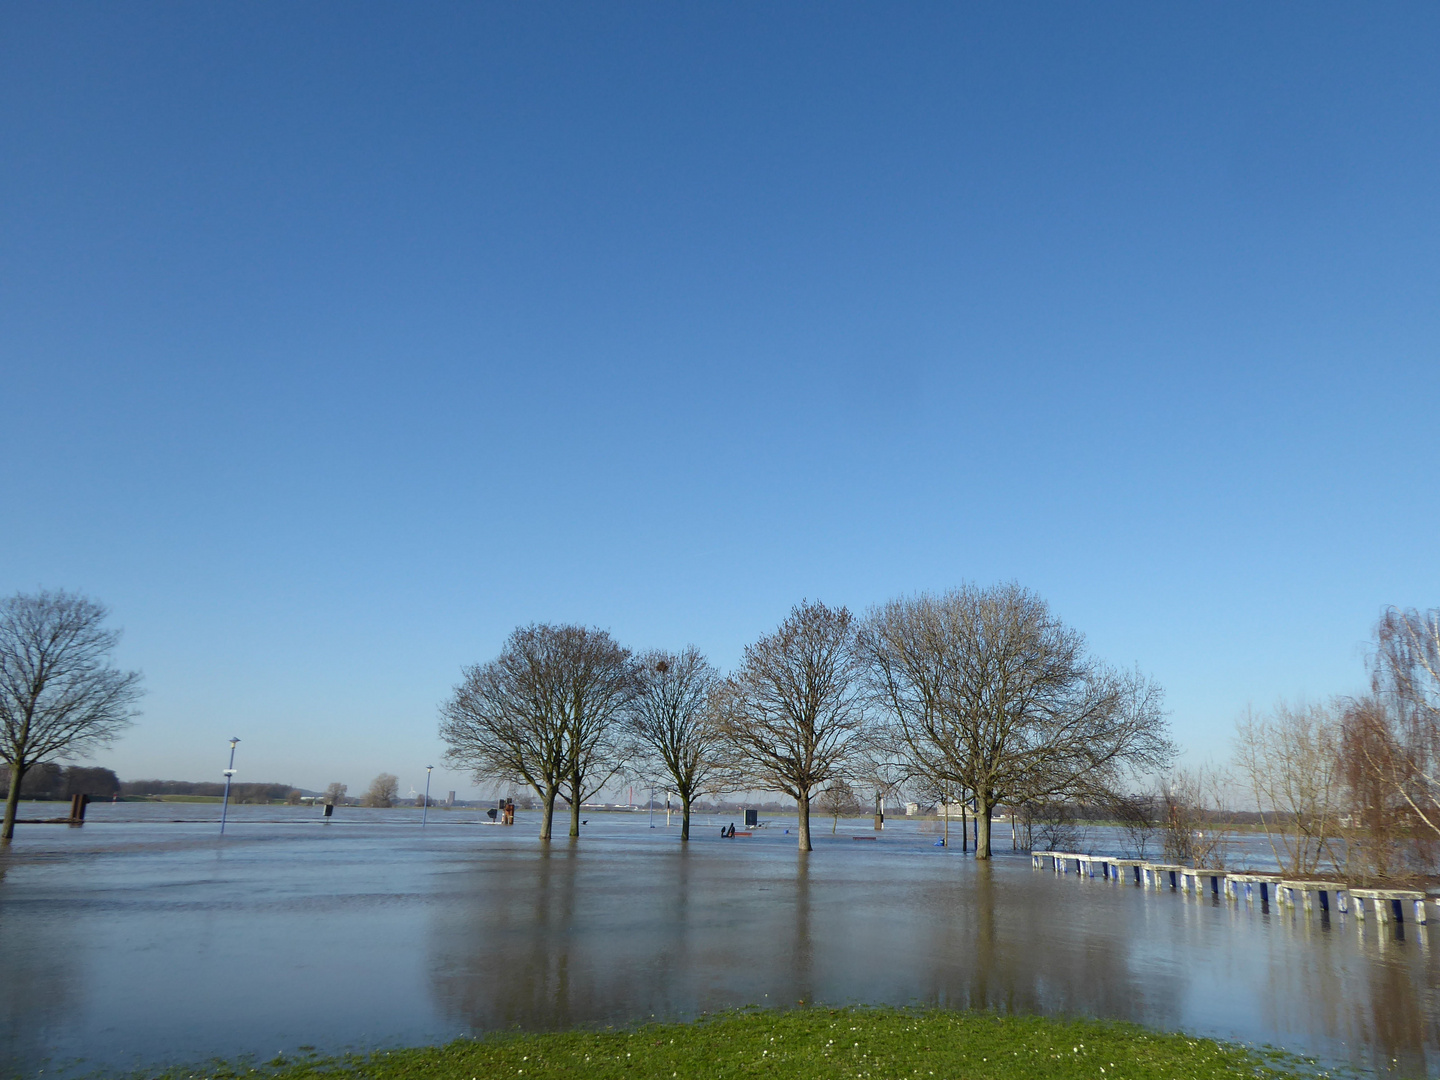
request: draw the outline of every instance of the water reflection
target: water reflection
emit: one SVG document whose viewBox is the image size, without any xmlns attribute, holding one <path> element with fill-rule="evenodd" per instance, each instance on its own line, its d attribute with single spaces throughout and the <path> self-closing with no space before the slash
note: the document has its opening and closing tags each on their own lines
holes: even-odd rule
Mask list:
<svg viewBox="0 0 1440 1080">
<path fill-rule="evenodd" d="M 869 1002 L 1105 1016 L 1284 1045 L 1375 1064 L 1395 1058 L 1407 1071 L 1426 1070 L 1438 1038 L 1430 958 L 1394 924 L 1376 930 L 1373 942 L 1357 942 L 1347 917 L 1229 903 L 1213 896 L 1162 893 L 1030 872 L 1004 860 L 991 865 L 912 850 L 903 863 L 885 849 L 819 849 L 808 858 L 771 848 L 694 847 L 557 850 L 547 855 L 505 854 L 506 868 L 477 865 L 468 872 L 490 883 L 483 906 L 438 910 L 429 935 L 438 1008 L 472 1033 L 510 1026 L 546 1028 L 628 1022 L 750 1004 Z"/>
<path fill-rule="evenodd" d="M 1117 1017 L 1155 1026 L 1275 1044 L 1340 1060 L 1419 1073 L 1437 1062 L 1440 972 L 1425 927 L 1241 903 L 1032 871 L 1025 859 L 979 864 L 901 824 L 876 842 L 824 837 L 803 857 L 784 834 L 722 841 L 701 821 L 688 848 L 642 822 L 602 821 L 580 840 L 540 845 L 525 828 L 429 827 L 423 835 L 404 820 L 252 823 L 242 818 L 222 844 L 210 825 L 133 824 L 31 835 L 0 868 L 0 1034 L 12 1069 L 34 1075 L 49 1054 L 88 1059 L 80 1072 L 314 1045 L 327 1050 L 430 1041 L 465 1033 L 623 1024 L 755 1004 L 872 1002 Z"/>
<path fill-rule="evenodd" d="M 54 919 L 25 919 L 0 917 L 0 1074 L 9 1075 L 26 1063 L 44 1058 L 55 1033 L 75 1005 L 81 984 L 76 971 L 77 956 L 76 943 L 65 921 Z M 9 857 L 0 850 L 0 897 L 9 869 Z"/>
<path fill-rule="evenodd" d="M 930 860 L 921 879 L 905 883 L 893 876 L 901 868 L 884 860 L 826 860 L 824 852 L 798 857 L 754 850 L 736 860 L 691 848 L 598 858 L 594 852 L 559 846 L 533 854 L 507 853 L 504 867 L 475 865 L 462 889 L 476 900 L 460 908 L 437 908 L 430 936 L 437 1000 L 444 1013 L 473 1033 L 503 1027 L 552 1028 L 694 1013 L 745 1004 L 874 1002 L 1111 1015 L 1169 1025 L 1177 1019 L 1184 971 L 1131 957 L 1130 936 L 1075 916 L 1082 910 L 1064 902 L 1049 910 L 1029 894 L 1037 883 L 1006 868 L 947 859 Z M 1129 908 L 1134 898 L 1119 891 L 1096 894 L 1101 903 Z"/>
</svg>

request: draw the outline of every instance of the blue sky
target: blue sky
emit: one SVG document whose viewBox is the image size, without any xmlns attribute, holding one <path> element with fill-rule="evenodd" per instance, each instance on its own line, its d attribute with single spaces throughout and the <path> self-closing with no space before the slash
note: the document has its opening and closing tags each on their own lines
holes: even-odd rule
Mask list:
<svg viewBox="0 0 1440 1080">
<path fill-rule="evenodd" d="M 1440 10 L 1431 5 L 504 5 L 7 3 L 0 11 L 0 508 L 0 589 L 77 588 L 108 602 L 126 635 L 120 660 L 147 673 L 145 717 L 103 762 L 128 777 L 212 778 L 237 734 L 242 779 L 362 786 L 382 768 L 417 786 L 439 754 L 435 710 L 466 664 L 490 658 L 512 626 L 533 620 L 596 623 L 635 647 L 698 645 L 725 667 L 805 596 L 862 609 L 898 593 L 1014 579 L 1038 591 L 1110 661 L 1147 670 L 1166 687 L 1176 735 L 1193 755 L 1222 755 L 1244 706 L 1358 690 L 1368 632 L 1383 604 L 1440 604 L 1435 430 L 1440 393 Z"/>
</svg>

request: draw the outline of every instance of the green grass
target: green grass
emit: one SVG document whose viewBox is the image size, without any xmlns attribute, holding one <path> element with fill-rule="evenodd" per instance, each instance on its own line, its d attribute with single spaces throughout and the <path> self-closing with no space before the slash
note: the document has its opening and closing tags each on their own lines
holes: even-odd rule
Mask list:
<svg viewBox="0 0 1440 1080">
<path fill-rule="evenodd" d="M 223 800 L 221 796 L 188 795 L 161 795 L 145 797 L 146 801 L 158 801 L 168 803 L 219 803 Z"/>
<path fill-rule="evenodd" d="M 729 1013 L 687 1024 L 659 1024 L 626 1031 L 574 1031 L 546 1034 L 509 1034 L 426 1047 L 335 1058 L 277 1059 L 263 1065 L 218 1063 L 209 1068 L 174 1070 L 160 1074 L 165 1080 L 225 1080 L 257 1076 L 288 1080 L 336 1080 L 356 1076 L 380 1080 L 623 1080 L 697 1078 L 761 1078 L 777 1080 L 993 1080 L 1082 1077 L 1109 1080 L 1314 1077 L 1328 1074 L 1306 1059 L 1104 1021 L 1054 1019 L 969 1012 L 804 1008 L 788 1012 L 752 1011 Z"/>
</svg>

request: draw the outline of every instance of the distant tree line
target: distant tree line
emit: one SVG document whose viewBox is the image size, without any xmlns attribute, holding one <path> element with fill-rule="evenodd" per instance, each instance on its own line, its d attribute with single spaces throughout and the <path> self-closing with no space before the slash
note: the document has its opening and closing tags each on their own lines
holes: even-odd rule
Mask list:
<svg viewBox="0 0 1440 1080">
<path fill-rule="evenodd" d="M 122 783 L 111 769 L 99 767 L 63 766 L 55 762 L 43 762 L 26 771 L 20 785 L 20 798 L 28 800 L 67 800 L 77 794 L 84 794 L 94 798 L 111 798 L 122 793 Z M 9 766 L 0 766 L 0 786 L 8 787 L 10 779 Z"/>
<path fill-rule="evenodd" d="M 990 823 L 997 808 L 1122 799 L 1137 775 L 1164 770 L 1173 755 L 1159 687 L 1139 673 L 1116 670 L 1088 655 L 1082 635 L 1059 621 L 1040 598 L 1014 584 L 985 589 L 971 586 L 892 601 L 860 617 L 815 601 L 798 604 L 776 630 L 748 645 L 736 670 L 724 676 L 696 649 L 634 653 L 597 628 L 535 624 L 514 630 L 495 659 L 469 668 L 441 710 L 441 731 L 451 763 L 471 770 L 478 780 L 529 787 L 542 807 L 541 838 L 550 839 L 557 802 L 569 808 L 570 836 L 579 836 L 581 805 L 619 776 L 651 782 L 680 796 L 683 840 L 697 799 L 743 790 L 779 791 L 796 801 L 800 848 L 811 849 L 811 800 L 836 819 L 859 803 L 858 788 L 877 798 L 910 789 L 973 809 L 979 858 L 991 856 Z"/>
<path fill-rule="evenodd" d="M 222 797 L 226 788 L 223 782 L 202 782 L 163 780 L 122 781 L 120 794 L 127 796 L 197 796 Z M 262 804 L 274 802 L 298 802 L 301 792 L 288 783 L 231 783 L 230 796 L 232 802 L 248 804 Z"/>
<path fill-rule="evenodd" d="M 28 769 L 20 783 L 20 797 L 29 801 L 66 800 L 76 794 L 84 794 L 94 798 L 179 796 L 221 797 L 224 792 L 224 782 L 202 782 L 163 780 L 121 781 L 111 769 L 102 767 L 63 766 L 55 762 L 43 762 Z M 277 802 L 299 802 L 302 793 L 291 785 L 280 783 L 232 783 L 230 800 L 235 803 L 262 804 Z M 0 765 L 0 786 L 8 786 L 10 777 L 9 766 Z"/>
</svg>

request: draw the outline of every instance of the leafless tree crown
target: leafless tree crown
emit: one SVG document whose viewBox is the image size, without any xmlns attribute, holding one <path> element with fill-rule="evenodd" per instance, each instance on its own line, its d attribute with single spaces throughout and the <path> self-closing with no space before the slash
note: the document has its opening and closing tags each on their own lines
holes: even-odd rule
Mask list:
<svg viewBox="0 0 1440 1080">
<path fill-rule="evenodd" d="M 131 723 L 141 693 L 139 672 L 124 672 L 110 665 L 109 657 L 119 639 L 119 631 L 106 628 L 107 608 L 85 597 L 61 591 L 43 591 L 36 594 L 17 594 L 0 602 L 0 760 L 10 766 L 11 785 L 0 840 L 12 837 L 20 781 L 31 766 L 46 760 L 81 756 L 109 743 Z"/>
<path fill-rule="evenodd" d="M 721 683 L 719 673 L 696 648 L 690 647 L 678 654 L 656 651 L 641 655 L 637 664 L 637 689 L 625 711 L 625 725 L 631 740 L 631 766 L 649 778 L 663 778 L 680 796 L 682 813 L 681 838 L 688 841 L 691 803 L 703 794 L 714 794 L 734 786 L 733 771 L 729 766 L 727 743 L 715 716 L 716 696 Z"/>
<path fill-rule="evenodd" d="M 1278 865 L 1295 877 L 1314 874 L 1326 858 L 1338 869 L 1340 856 L 1338 845 L 1344 808 L 1344 780 L 1341 764 L 1342 724 L 1334 706 L 1291 707 L 1281 702 L 1270 714 L 1247 713 L 1237 726 L 1235 764 L 1259 812 Z"/>
<path fill-rule="evenodd" d="M 571 835 L 579 833 L 579 805 L 612 778 L 620 763 L 617 717 L 635 691 L 635 675 L 629 654 L 604 631 L 584 627 L 536 625 L 514 630 L 496 660 L 466 669 L 463 680 L 442 708 L 441 736 L 447 744 L 447 761 L 471 770 L 477 779 L 527 785 L 535 790 L 545 810 L 541 838 L 550 838 L 555 800 L 564 791 L 571 805 Z"/>
<path fill-rule="evenodd" d="M 1363 743 L 1363 748 L 1376 754 L 1372 767 L 1405 803 L 1419 824 L 1432 834 L 1440 837 L 1440 609 L 1420 610 L 1392 608 L 1385 610 L 1376 628 L 1375 648 L 1371 658 L 1372 686 L 1376 700 L 1386 709 L 1388 739 Z"/>
<path fill-rule="evenodd" d="M 847 608 L 831 608 L 817 601 L 799 604 L 776 631 L 746 648 L 741 665 L 725 686 L 722 724 L 737 761 L 755 786 L 776 789 L 796 799 L 800 812 L 800 847 L 810 850 L 808 803 L 813 791 L 835 778 L 846 775 L 864 741 L 866 715 L 854 642 L 855 620 Z"/>
<path fill-rule="evenodd" d="M 981 828 L 980 856 L 989 856 L 989 822 L 995 806 L 1060 798 L 1092 798 L 1108 794 L 1123 773 L 1163 769 L 1174 752 L 1167 734 L 1160 688 L 1139 674 L 1118 672 L 1086 656 L 1083 635 L 1061 624 L 1037 596 L 1013 584 L 986 589 L 969 586 L 943 593 L 891 601 L 871 613 L 858 640 L 870 672 L 870 692 L 886 718 L 890 742 L 931 785 L 957 789 L 974 797 Z"/>
</svg>

